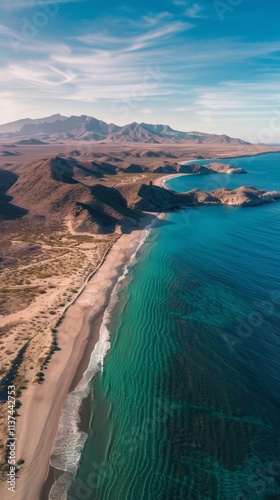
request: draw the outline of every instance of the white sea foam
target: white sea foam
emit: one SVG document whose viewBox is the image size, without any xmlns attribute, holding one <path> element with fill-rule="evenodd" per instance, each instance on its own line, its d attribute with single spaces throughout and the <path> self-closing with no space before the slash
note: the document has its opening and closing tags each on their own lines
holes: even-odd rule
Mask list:
<svg viewBox="0 0 280 500">
<path fill-rule="evenodd" d="M 144 243 L 151 229 L 157 221 L 156 217 L 142 232 L 138 240 L 138 244 L 130 259 L 129 263 L 125 265 L 123 273 L 118 279 L 116 284 L 112 292 L 109 304 L 104 313 L 99 335 L 99 339 L 91 355 L 89 365 L 81 380 L 73 391 L 67 395 L 66 400 L 63 405 L 56 436 L 53 446 L 50 458 L 50 465 L 54 468 L 65 472 L 53 485 L 49 494 L 49 500 L 54 500 L 67 498 L 67 491 L 73 479 L 78 467 L 81 454 L 86 441 L 88 437 L 88 434 L 79 430 L 80 418 L 80 410 L 83 400 L 89 395 L 90 389 L 90 383 L 93 378 L 103 367 L 104 359 L 110 347 L 110 333 L 107 326 L 110 321 L 112 311 L 115 307 L 118 300 L 118 296 L 123 281 L 128 273 L 129 266 L 136 260 L 136 256 L 139 250 Z M 159 216 L 161 219 L 164 215 Z"/>
<path fill-rule="evenodd" d="M 52 486 L 52 487 L 49 493 L 49 497 L 48 498 L 52 500 L 67 500 L 67 495 L 69 487 L 72 482 L 74 478 L 74 475 L 70 473 L 64 472 L 56 481 Z"/>
</svg>

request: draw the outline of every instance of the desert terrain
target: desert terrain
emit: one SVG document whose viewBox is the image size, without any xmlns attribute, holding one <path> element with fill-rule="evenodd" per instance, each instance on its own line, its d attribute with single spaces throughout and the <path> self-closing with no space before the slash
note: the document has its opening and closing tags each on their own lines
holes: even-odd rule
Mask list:
<svg viewBox="0 0 280 500">
<path fill-rule="evenodd" d="M 260 154 L 280 149 L 261 145 L 217 143 L 159 143 L 124 142 L 110 143 L 74 141 L 46 144 L 16 144 L 2 136 L 0 143 L 0 267 L 1 271 L 0 304 L 0 348 L 2 353 L 0 367 L 0 394 L 1 400 L 0 431 L 0 460 L 3 480 L 6 471 L 7 413 L 7 385 L 15 385 L 17 393 L 17 427 L 22 431 L 18 442 L 17 465 L 20 485 L 28 484 L 29 468 L 42 435 L 59 376 L 63 374 L 60 397 L 47 446 L 43 451 L 45 455 L 50 452 L 51 441 L 54 437 L 61 405 L 68 391 L 81 376 L 81 369 L 86 366 L 85 348 L 98 340 L 98 327 L 101 312 L 106 306 L 109 292 L 118 273 L 118 268 L 127 257 L 127 250 L 133 247 L 143 228 L 160 212 L 171 207 L 159 204 L 150 210 L 156 215 L 149 215 L 149 205 L 140 192 L 151 186 L 160 185 L 159 180 L 165 175 L 179 173 L 183 161 L 207 158 L 233 158 L 237 156 Z M 94 342 L 87 337 L 86 323 L 94 306 L 98 302 L 98 323 Z M 35 400 L 37 409 L 35 427 L 42 418 L 29 449 L 26 438 L 30 429 Z M 81 330 L 83 336 L 74 360 L 72 350 Z M 47 458 L 41 481 L 47 478 Z M 20 486 L 17 498 L 24 498 L 24 491 Z M 40 411 L 38 401 L 45 401 Z M 97 302 L 96 295 L 99 291 L 101 299 Z"/>
</svg>

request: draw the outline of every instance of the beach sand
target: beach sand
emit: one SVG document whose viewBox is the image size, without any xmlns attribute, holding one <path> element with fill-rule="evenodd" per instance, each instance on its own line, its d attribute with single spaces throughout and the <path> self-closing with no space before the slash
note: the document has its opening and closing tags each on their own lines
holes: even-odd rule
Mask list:
<svg viewBox="0 0 280 500">
<path fill-rule="evenodd" d="M 182 176 L 195 175 L 200 175 L 198 174 L 179 173 L 175 174 L 167 174 L 155 180 L 153 184 L 160 187 L 166 188 L 166 187 L 165 183 L 173 178 L 177 178 Z"/>
<path fill-rule="evenodd" d="M 16 459 L 23 458 L 24 464 L 16 477 L 16 493 L 8 492 L 6 480 L 0 484 L 0 500 L 32 500 L 47 499 L 46 493 L 41 494 L 42 488 L 49 474 L 49 459 L 58 424 L 62 406 L 69 392 L 77 385 L 87 367 L 91 353 L 99 337 L 99 329 L 104 311 L 108 304 L 111 292 L 123 268 L 136 248 L 143 229 L 155 218 L 155 214 L 148 214 L 143 220 L 139 229 L 134 230 L 129 234 L 122 234 L 112 247 L 102 265 L 89 281 L 80 295 L 68 309 L 58 329 L 58 339 L 59 349 L 52 358 L 45 373 L 45 381 L 41 384 L 31 384 L 23 394 L 16 424 L 17 445 L 16 452 Z"/>
</svg>

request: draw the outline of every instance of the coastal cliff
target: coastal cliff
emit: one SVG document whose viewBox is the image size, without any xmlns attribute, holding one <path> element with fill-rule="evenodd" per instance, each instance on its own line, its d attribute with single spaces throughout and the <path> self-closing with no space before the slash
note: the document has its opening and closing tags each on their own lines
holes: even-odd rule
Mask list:
<svg viewBox="0 0 280 500">
<path fill-rule="evenodd" d="M 203 165 L 192 163 L 185 164 L 181 164 L 177 171 L 180 173 L 201 174 L 211 174 L 215 173 L 232 174 L 246 174 L 247 172 L 245 169 L 231 165 L 227 164 L 217 163 L 211 163 L 207 165 Z"/>
<path fill-rule="evenodd" d="M 225 188 L 214 190 L 209 193 L 199 190 L 193 190 L 182 194 L 174 192 L 159 186 L 152 186 L 142 185 L 139 190 L 138 194 L 141 199 L 135 204 L 135 208 L 138 208 L 142 210 L 153 211 L 172 210 L 178 208 L 182 208 L 186 206 L 205 205 L 221 204 L 235 206 L 255 206 L 276 201 L 280 198 L 280 191 L 273 191 L 269 192 L 248 186 L 242 186 L 239 188 L 232 190 Z"/>
<path fill-rule="evenodd" d="M 276 201 L 280 198 L 280 191 L 268 191 L 257 189 L 253 187 L 249 186 L 240 186 L 242 187 L 232 190 L 225 188 L 218 189 L 211 192 L 214 197 L 219 200 L 220 203 L 228 205 L 241 206 L 254 206 Z"/>
</svg>

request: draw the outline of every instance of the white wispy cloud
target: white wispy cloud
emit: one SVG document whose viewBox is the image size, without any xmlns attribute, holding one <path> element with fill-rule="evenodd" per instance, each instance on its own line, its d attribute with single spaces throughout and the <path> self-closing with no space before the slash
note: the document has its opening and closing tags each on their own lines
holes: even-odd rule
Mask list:
<svg viewBox="0 0 280 500">
<path fill-rule="evenodd" d="M 123 31 L 114 35 L 110 18 L 103 20 L 103 26 L 109 26 L 109 29 L 100 29 L 98 25 L 92 25 L 90 33 L 88 32 L 76 37 L 72 37 L 72 39 L 90 46 L 98 47 L 102 47 L 113 51 L 124 52 L 138 51 L 142 49 L 153 47 L 157 44 L 161 44 L 165 41 L 173 38 L 177 34 L 189 31 L 194 27 L 193 23 L 174 20 L 170 14 L 164 12 L 156 16 L 145 16 L 141 19 L 136 21 L 131 21 L 126 27 L 122 26 L 122 19 L 115 19 L 113 23 Z"/>
<path fill-rule="evenodd" d="M 169 111 L 176 112 L 187 112 L 194 111 L 194 107 L 188 106 L 179 106 L 177 107 L 173 107 L 169 109 Z"/>
<path fill-rule="evenodd" d="M 44 59 L 38 60 L 29 59 L 24 62 L 11 63 L 5 67 L 4 71 L 0 72 L 0 84 L 21 90 L 23 94 L 36 89 L 44 95 L 55 95 L 59 98 L 86 101 L 92 101 L 96 99 L 129 99 L 134 96 L 140 96 L 144 93 L 145 97 L 160 95 L 167 95 L 170 91 L 166 78 L 162 71 L 154 65 L 150 67 L 148 59 L 136 58 L 128 53 L 124 53 L 116 55 L 113 53 L 91 49 L 82 54 L 71 51 L 65 52 L 63 48 L 59 51 L 54 52 Z"/>
<path fill-rule="evenodd" d="M 1 123 L 18 119 L 19 115 L 24 116 L 28 116 L 30 111 L 30 104 L 25 96 L 23 96 L 19 89 L 18 91 L 14 89 L 12 90 L 8 90 L 0 91 L 0 119 Z"/>
<path fill-rule="evenodd" d="M 56 42 L 52 40 L 44 41 L 36 39 L 36 43 L 32 43 L 32 39 L 27 38 L 19 31 L 15 30 L 10 27 L 0 23 L 0 41 L 2 49 L 6 48 L 5 49 L 6 54 L 10 48 L 12 55 L 11 59 L 16 59 L 18 54 L 20 54 L 20 59 L 26 59 L 32 54 L 40 57 L 45 55 L 46 58 L 50 53 L 65 53 L 65 54 L 71 50 L 70 46 L 65 43 Z M 1 62 L 0 67 L 1 69 Z"/>
<path fill-rule="evenodd" d="M 175 0 L 173 3 L 173 5 L 177 6 L 181 7 L 179 6 L 184 6 L 186 7 L 188 3 L 187 1 L 183 0 Z"/>
<path fill-rule="evenodd" d="M 22 10 L 30 8 L 51 5 L 58 4 L 77 3 L 85 1 L 86 0 L 39 0 L 41 1 L 35 0 L 4 0 L 1 5 L 0 8 L 7 10 Z"/>
<path fill-rule="evenodd" d="M 280 41 L 250 43 L 237 38 L 195 40 L 195 34 L 192 30 L 195 21 L 178 19 L 167 11 L 155 15 L 151 14 L 135 19 L 107 17 L 81 24 L 71 37 L 66 34 L 56 41 L 45 32 L 31 40 L 4 24 L 0 24 L 0 40 L 4 55 L 0 61 L 0 92 L 10 88 L 9 93 L 0 95 L 0 104 L 5 101 L 10 105 L 2 108 L 8 113 L 9 106 L 14 114 L 18 105 L 23 114 L 22 102 L 37 103 L 55 100 L 59 103 L 73 103 L 76 110 L 84 104 L 84 110 L 92 101 L 109 109 L 112 102 L 117 101 L 134 103 L 139 99 L 138 115 L 148 114 L 158 106 L 162 110 L 184 116 L 200 117 L 208 123 L 217 120 L 226 121 L 230 115 L 236 120 L 253 116 L 260 118 L 266 116 L 267 108 L 273 109 L 278 100 L 279 72 L 270 70 L 269 61 L 279 59 Z M 253 84 L 248 81 L 236 81 L 231 67 L 248 68 L 251 64 L 254 69 Z M 201 11 L 199 4 L 185 3 L 182 10 L 188 11 L 190 18 L 200 17 Z M 267 71 L 258 71 L 257 64 L 260 58 L 268 61 Z M 13 49 L 11 39 L 17 40 L 20 46 L 18 55 Z M 206 73 L 210 85 L 201 85 Z M 220 81 L 226 74 L 229 81 Z M 252 73 L 247 71 L 249 80 Z"/>
<path fill-rule="evenodd" d="M 173 18 L 172 14 L 171 13 L 166 11 L 161 11 L 163 12 L 156 13 L 152 13 L 144 15 L 140 20 L 135 20 L 131 21 L 134 26 L 142 27 L 144 24 L 144 27 L 148 25 L 153 26 L 165 21 L 169 19 L 169 20 Z"/>
<path fill-rule="evenodd" d="M 192 18 L 196 18 L 200 16 L 197 15 L 202 11 L 202 6 L 200 6 L 200 5 L 196 3 L 186 9 L 185 11 L 185 15 L 188 17 Z"/>
<path fill-rule="evenodd" d="M 161 43 L 165 40 L 171 37 L 172 35 L 189 30 L 193 28 L 193 24 L 178 21 L 174 21 L 174 22 L 167 24 L 164 26 L 140 35 L 135 38 L 132 44 L 127 50 L 138 50 L 150 46 L 154 45 L 154 41 L 160 41 Z"/>
<path fill-rule="evenodd" d="M 186 46 L 168 44 L 163 54 L 158 43 L 170 36 L 171 41 L 173 32 L 179 32 L 183 27 L 175 21 L 172 25 L 169 20 L 163 28 L 156 26 L 144 33 L 132 35 L 122 43 L 120 36 L 103 34 L 106 48 L 95 47 L 95 40 L 103 33 L 96 32 L 94 36 L 90 33 L 79 36 L 78 40 L 86 42 L 86 46 L 81 47 L 69 44 L 53 45 L 44 42 L 33 44 L 25 39 L 27 57 L 0 66 L 0 83 L 7 88 L 21 89 L 22 93 L 35 89 L 43 95 L 56 94 L 59 98 L 86 101 L 97 99 L 125 99 L 140 92 L 146 78 L 150 83 L 146 90 L 145 96 L 164 96 L 174 94 L 185 96 L 191 95 L 198 110 L 232 109 L 237 106 L 247 107 L 246 96 L 251 93 L 266 94 L 272 99 L 276 91 L 275 83 L 270 82 L 265 85 L 255 82 L 255 89 L 247 83 L 226 82 L 221 85 L 203 88 L 193 83 L 198 72 L 208 66 L 214 69 L 217 62 L 217 51 L 222 41 L 213 40 L 207 45 L 200 43 L 191 42 Z M 220 51 L 218 64 L 271 54 L 280 49 L 280 42 L 253 44 L 247 44 L 237 41 L 224 40 Z M 154 68 L 159 63 L 160 75 L 155 81 L 149 75 L 149 68 Z M 7 34 L 7 27 L 0 25 L 0 33 Z M 189 103 L 180 107 L 189 107 Z M 38 57 L 34 57 L 36 51 Z"/>
<path fill-rule="evenodd" d="M 270 126 L 271 120 L 275 115 L 278 123 L 280 110 L 280 97 L 278 80 L 270 83 L 262 82 L 255 83 L 241 82 L 224 82 L 215 87 L 197 87 L 193 93 L 193 102 L 195 115 L 201 117 L 206 118 L 214 122 L 220 121 L 227 122 L 233 121 L 241 123 L 246 120 L 254 120 L 254 126 L 257 128 L 252 137 L 247 136 L 247 139 L 254 142 L 259 131 Z"/>
</svg>

